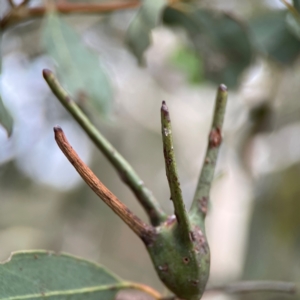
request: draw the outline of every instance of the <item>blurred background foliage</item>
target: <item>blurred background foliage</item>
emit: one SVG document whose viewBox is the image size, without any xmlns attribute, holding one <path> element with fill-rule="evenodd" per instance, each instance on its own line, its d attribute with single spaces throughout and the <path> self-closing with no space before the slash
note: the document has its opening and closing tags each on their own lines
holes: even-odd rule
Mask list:
<svg viewBox="0 0 300 300">
<path fill-rule="evenodd" d="M 144 0 L 142 7 L 96 14 L 59 14 L 54 8 L 67 2 L 32 0 L 25 4 L 30 10 L 45 4 L 48 12 L 42 17 L 22 19 L 10 24 L 6 19 L 11 8 L 8 0 L 0 0 L 2 34 L 1 47 L 2 69 L 1 73 L 0 130 L 0 259 L 6 259 L 11 251 L 36 248 L 67 252 L 100 262 L 125 279 L 146 283 L 163 291 L 146 252 L 138 239 L 85 185 L 61 153 L 54 141 L 52 127 L 58 124 L 63 128 L 71 143 L 81 157 L 122 201 L 146 221 L 145 214 L 109 164 L 53 96 L 41 75 L 44 68 L 54 69 L 61 82 L 106 137 L 133 166 L 155 194 L 167 212 L 172 213 L 164 167 L 160 130 L 160 103 L 166 99 L 171 112 L 178 165 L 186 207 L 190 205 L 204 154 L 211 118 L 213 101 L 217 85 L 224 82 L 229 88 L 229 105 L 225 120 L 224 141 L 218 163 L 217 172 L 212 192 L 210 212 L 207 222 L 208 237 L 212 252 L 211 283 L 219 284 L 240 279 L 274 279 L 294 281 L 300 285 L 300 186 L 298 182 L 300 175 L 300 72 L 299 1 L 259 0 L 244 1 L 232 0 L 205 0 L 168 3 L 162 0 Z M 281 295 L 255 295 L 255 299 L 282 299 Z M 207 294 L 204 298 L 230 299 L 234 297 Z M 68 3 L 100 3 L 105 1 L 68 1 Z"/>
</svg>

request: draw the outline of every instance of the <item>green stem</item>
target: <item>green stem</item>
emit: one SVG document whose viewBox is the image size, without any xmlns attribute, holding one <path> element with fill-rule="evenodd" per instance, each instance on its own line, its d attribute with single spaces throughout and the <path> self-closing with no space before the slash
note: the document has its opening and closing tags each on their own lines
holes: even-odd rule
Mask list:
<svg viewBox="0 0 300 300">
<path fill-rule="evenodd" d="M 229 284 L 206 288 L 205 292 L 221 292 L 233 294 L 245 293 L 262 292 L 272 292 L 292 294 L 296 292 L 296 287 L 294 283 L 277 281 L 243 281 Z"/>
<path fill-rule="evenodd" d="M 137 174 L 130 165 L 117 151 L 105 138 L 89 120 L 67 93 L 61 86 L 51 71 L 46 69 L 42 71 L 45 79 L 52 91 L 61 103 L 69 112 L 85 131 L 98 148 L 112 164 L 119 174 L 121 178 L 129 187 L 135 195 L 147 213 L 153 225 L 158 225 L 166 220 L 166 215 L 161 208 L 151 192 L 144 184 Z"/>
<path fill-rule="evenodd" d="M 213 120 L 209 136 L 208 144 L 203 166 L 201 172 L 198 182 L 191 209 L 191 215 L 195 214 L 199 216 L 204 223 L 205 216 L 206 216 L 211 184 L 213 180 L 216 163 L 219 150 L 222 141 L 222 137 L 221 132 L 223 123 L 227 100 L 227 87 L 223 84 L 219 86 L 217 93 L 215 106 Z"/>
<path fill-rule="evenodd" d="M 166 174 L 170 188 L 171 198 L 173 202 L 174 206 L 175 214 L 179 227 L 183 234 L 183 236 L 189 239 L 189 235 L 191 230 L 189 221 L 182 196 L 179 179 L 178 175 L 174 150 L 172 134 L 171 122 L 169 113 L 168 108 L 164 100 L 161 108 L 161 117 L 162 133 L 163 149 L 165 162 Z"/>
</svg>

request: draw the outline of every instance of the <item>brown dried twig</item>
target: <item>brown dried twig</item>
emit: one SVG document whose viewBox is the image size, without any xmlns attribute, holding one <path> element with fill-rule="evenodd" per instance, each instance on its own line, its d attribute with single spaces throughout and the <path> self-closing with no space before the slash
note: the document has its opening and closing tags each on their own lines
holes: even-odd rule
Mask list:
<svg viewBox="0 0 300 300">
<path fill-rule="evenodd" d="M 140 5 L 140 1 L 136 0 L 130 0 L 126 1 L 109 1 L 105 3 L 67 3 L 69 2 L 55 4 L 53 8 L 56 11 L 63 14 L 72 14 L 76 13 L 87 14 L 95 14 L 111 12 L 113 11 L 126 9 L 135 8 Z M 29 19 L 40 17 L 44 16 L 47 12 L 47 7 L 43 6 L 29 7 L 26 4 L 30 1 L 24 0 L 21 5 L 17 6 L 12 6 L 14 0 L 8 0 L 13 8 L 0 20 L 0 27 L 4 29 L 10 26 Z"/>
<path fill-rule="evenodd" d="M 111 191 L 107 189 L 104 185 L 96 176 L 86 164 L 82 161 L 78 155 L 71 146 L 68 141 L 63 131 L 60 127 L 54 127 L 55 139 L 58 145 L 62 151 L 83 179 L 94 192 L 125 222 L 146 244 L 151 241 L 154 235 L 154 228 L 144 223 L 125 206 Z"/>
</svg>

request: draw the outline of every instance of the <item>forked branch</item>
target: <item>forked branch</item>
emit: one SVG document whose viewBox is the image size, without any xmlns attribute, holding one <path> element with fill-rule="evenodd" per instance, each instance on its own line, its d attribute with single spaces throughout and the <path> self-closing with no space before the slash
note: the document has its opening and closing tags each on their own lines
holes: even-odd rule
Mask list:
<svg viewBox="0 0 300 300">
<path fill-rule="evenodd" d="M 152 225 L 158 225 L 165 221 L 167 217 L 152 193 L 145 185 L 131 166 L 125 159 L 109 142 L 97 129 L 62 87 L 57 80 L 54 75 L 50 70 L 45 69 L 43 72 L 43 76 L 54 94 L 65 108 L 66 108 L 91 139 L 97 147 L 105 156 L 119 173 L 121 179 L 127 184 L 141 204 L 150 218 Z"/>
<path fill-rule="evenodd" d="M 116 213 L 145 243 L 150 243 L 153 238 L 154 234 L 154 228 L 144 223 L 127 208 L 113 193 L 106 188 L 103 184 L 90 169 L 80 158 L 68 142 L 64 134 L 63 130 L 59 127 L 54 127 L 55 139 L 58 145 L 62 151 L 83 179 L 94 192 Z"/>
</svg>

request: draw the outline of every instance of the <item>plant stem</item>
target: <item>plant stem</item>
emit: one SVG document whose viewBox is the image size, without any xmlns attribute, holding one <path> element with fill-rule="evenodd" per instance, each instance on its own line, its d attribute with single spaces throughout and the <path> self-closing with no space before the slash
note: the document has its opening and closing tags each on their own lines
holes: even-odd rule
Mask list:
<svg viewBox="0 0 300 300">
<path fill-rule="evenodd" d="M 162 133 L 163 149 L 165 162 L 166 174 L 168 181 L 171 195 L 171 199 L 174 205 L 175 215 L 180 229 L 184 236 L 189 239 L 191 229 L 187 213 L 185 207 L 180 186 L 179 178 L 178 176 L 176 162 L 173 143 L 171 123 L 169 112 L 164 100 L 161 107 L 161 119 Z"/>
<path fill-rule="evenodd" d="M 299 1 L 293 1 L 293 5 L 288 2 L 285 0 L 281 0 L 282 3 L 286 6 L 289 11 L 295 18 L 295 19 L 299 21 L 300 18 L 299 9 L 300 4 Z"/>
<path fill-rule="evenodd" d="M 222 137 L 221 133 L 225 112 L 227 100 L 227 88 L 225 85 L 221 84 L 218 89 L 217 93 L 215 106 L 212 125 L 211 128 L 204 162 L 198 182 L 191 209 L 191 214 L 196 214 L 204 221 L 207 211 L 208 204 L 211 185 L 213 180 L 216 163 L 219 150 L 222 141 Z"/>
<path fill-rule="evenodd" d="M 136 216 L 110 191 L 106 188 L 103 184 L 89 168 L 80 158 L 68 142 L 64 134 L 63 130 L 59 127 L 54 127 L 55 139 L 58 145 L 62 151 L 83 179 L 94 192 L 116 213 L 146 244 L 152 240 L 154 233 L 154 228 L 151 226 L 145 224 Z"/>
<path fill-rule="evenodd" d="M 153 225 L 158 225 L 168 219 L 150 190 L 145 185 L 130 165 L 117 151 L 101 134 L 64 90 L 57 81 L 52 72 L 48 70 L 44 70 L 43 75 L 49 86 L 55 95 L 61 103 L 69 112 L 85 131 L 98 148 L 112 164 L 119 174 L 121 178 L 129 187 L 135 195 L 147 213 Z"/>
<path fill-rule="evenodd" d="M 277 281 L 243 281 L 229 284 L 206 288 L 205 292 L 221 292 L 233 294 L 242 293 L 265 292 L 276 292 L 292 294 L 296 292 L 296 287 L 294 283 Z"/>
<path fill-rule="evenodd" d="M 57 3 L 54 8 L 57 11 L 63 14 L 71 14 L 78 13 L 93 14 L 106 13 L 118 10 L 134 8 L 138 7 L 140 5 L 140 1 L 136 0 L 130 0 L 126 1 L 119 1 L 103 3 L 67 3 Z M 24 5 L 18 9 L 12 9 L 7 15 L 3 17 L 0 23 L 2 30 L 12 25 L 32 18 L 41 17 L 47 12 L 47 8 L 43 6 L 31 7 L 27 7 Z M 24 1 L 26 5 L 26 0 Z M 13 1 L 9 0 L 11 2 Z"/>
<path fill-rule="evenodd" d="M 146 293 L 151 296 L 155 299 L 159 300 L 162 299 L 162 295 L 160 293 L 149 286 L 143 284 L 132 282 L 123 282 L 125 283 L 121 283 L 122 288 L 133 289 L 141 291 L 145 293 Z"/>
</svg>

